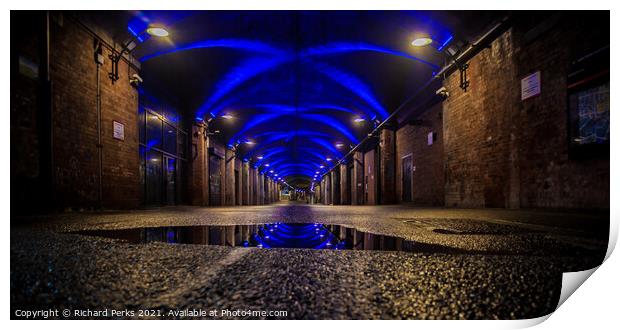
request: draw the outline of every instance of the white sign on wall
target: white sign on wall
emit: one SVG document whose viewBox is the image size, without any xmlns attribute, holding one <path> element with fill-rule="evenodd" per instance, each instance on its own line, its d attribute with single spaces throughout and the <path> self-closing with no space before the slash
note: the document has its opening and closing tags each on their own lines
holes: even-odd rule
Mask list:
<svg viewBox="0 0 620 330">
<path fill-rule="evenodd" d="M 540 71 L 538 71 L 530 75 L 529 75 L 521 80 L 521 100 L 524 100 L 540 94 L 541 90 Z"/>
<path fill-rule="evenodd" d="M 116 121 L 113 121 L 113 137 L 116 139 L 125 141 L 124 140 L 124 124 L 121 123 Z"/>
</svg>

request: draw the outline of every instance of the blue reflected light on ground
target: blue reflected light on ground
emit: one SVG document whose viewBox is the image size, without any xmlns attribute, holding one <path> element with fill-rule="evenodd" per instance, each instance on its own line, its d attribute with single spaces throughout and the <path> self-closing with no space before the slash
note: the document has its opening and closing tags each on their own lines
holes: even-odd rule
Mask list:
<svg viewBox="0 0 620 330">
<path fill-rule="evenodd" d="M 276 223 L 262 225 L 257 232 L 252 237 L 248 245 L 251 246 L 258 246 L 264 248 L 300 248 L 323 249 L 337 249 L 345 244 L 323 225 L 319 224 L 292 224 Z"/>
<path fill-rule="evenodd" d="M 463 253 L 461 250 L 437 245 L 411 241 L 403 238 L 366 232 L 354 228 L 341 225 L 314 223 L 288 223 L 276 222 L 267 224 L 192 226 L 164 227 L 135 228 L 108 230 L 86 230 L 73 233 L 84 235 L 120 239 L 131 244 L 146 244 L 156 242 L 161 242 L 173 244 L 186 244 L 211 245 L 247 248 L 251 247 L 268 249 L 273 248 L 292 248 L 315 249 L 344 250 L 376 250 L 393 251 Z"/>
</svg>

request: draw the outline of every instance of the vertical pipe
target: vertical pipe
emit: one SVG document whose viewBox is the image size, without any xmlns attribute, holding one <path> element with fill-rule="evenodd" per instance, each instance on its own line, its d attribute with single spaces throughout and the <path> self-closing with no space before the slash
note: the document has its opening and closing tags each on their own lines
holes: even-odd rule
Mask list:
<svg viewBox="0 0 620 330">
<path fill-rule="evenodd" d="M 39 42 L 40 63 L 39 68 L 40 73 L 39 78 L 39 89 L 37 113 L 37 137 L 39 141 L 39 178 L 40 192 L 39 199 L 42 209 L 47 210 L 51 208 L 54 204 L 53 181 L 54 168 L 53 157 L 53 128 L 52 85 L 50 76 L 50 20 L 49 11 L 45 11 L 41 20 L 41 36 Z"/>
<path fill-rule="evenodd" d="M 101 97 L 100 66 L 101 66 L 97 61 L 96 88 L 96 104 L 97 126 L 97 140 L 98 162 L 98 206 L 100 209 L 103 208 L 102 183 L 102 168 L 103 166 L 102 149 L 101 122 Z"/>
</svg>

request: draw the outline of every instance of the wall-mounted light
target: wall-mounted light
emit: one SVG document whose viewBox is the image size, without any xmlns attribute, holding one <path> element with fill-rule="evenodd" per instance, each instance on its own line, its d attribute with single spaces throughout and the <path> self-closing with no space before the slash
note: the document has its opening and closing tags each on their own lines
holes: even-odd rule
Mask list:
<svg viewBox="0 0 620 330">
<path fill-rule="evenodd" d="M 117 81 L 120 77 L 119 76 L 118 64 L 123 55 L 131 53 L 135 49 L 137 45 L 136 41 L 139 39 L 139 35 L 134 35 L 131 39 L 124 44 L 119 54 L 114 51 L 109 55 L 109 57 L 112 63 L 112 68 L 110 73 L 108 74 L 113 83 Z M 152 26 L 146 29 L 146 33 L 156 37 L 164 37 L 169 35 L 168 31 L 164 27 L 160 26 Z M 145 32 L 143 31 L 141 34 Z"/>
<path fill-rule="evenodd" d="M 467 75 L 468 63 L 461 63 L 454 55 L 455 51 L 450 51 L 447 46 L 453 41 L 453 36 L 451 35 L 436 49 L 448 59 L 454 62 L 460 73 L 460 86 L 465 92 L 469 86 L 469 81 Z M 424 36 L 420 36 L 413 40 L 411 44 L 415 47 L 423 47 L 432 44 L 434 41 L 430 36 L 426 35 Z M 441 95 L 442 97 L 445 95 Z"/>
<path fill-rule="evenodd" d="M 263 156 L 258 156 L 256 157 L 258 160 L 262 160 L 263 158 Z"/>
<path fill-rule="evenodd" d="M 342 143 L 337 143 L 336 142 L 335 147 L 340 148 L 341 148 L 345 145 Z"/>
<path fill-rule="evenodd" d="M 354 122 L 359 123 L 361 123 L 365 121 L 365 119 L 361 117 L 358 117 L 354 119 Z"/>
<path fill-rule="evenodd" d="M 332 161 L 332 158 L 328 157 L 327 156 L 326 161 Z"/>
<path fill-rule="evenodd" d="M 219 117 L 229 120 L 234 118 L 234 116 L 232 114 L 228 113 L 225 114 Z"/>
</svg>

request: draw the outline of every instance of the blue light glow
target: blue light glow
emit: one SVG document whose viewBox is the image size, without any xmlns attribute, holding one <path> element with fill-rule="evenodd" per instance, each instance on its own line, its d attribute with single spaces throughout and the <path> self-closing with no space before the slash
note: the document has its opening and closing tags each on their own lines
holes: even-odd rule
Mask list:
<svg viewBox="0 0 620 330">
<path fill-rule="evenodd" d="M 238 51 L 242 59 L 227 69 L 227 73 L 215 79 L 214 83 L 205 90 L 201 105 L 195 109 L 193 115 L 197 121 L 213 118 L 218 122 L 224 113 L 231 111 L 242 124 L 233 132 L 226 132 L 228 146 L 243 144 L 239 157 L 245 160 L 256 160 L 255 156 L 263 156 L 252 165 L 264 172 L 268 165 L 280 178 L 296 175 L 311 177 L 320 166 L 327 166 L 326 158 L 338 160 L 349 150 L 347 146 L 356 144 L 367 125 L 355 125 L 355 118 L 372 121 L 369 126 L 388 117 L 390 113 L 383 103 L 385 95 L 376 95 L 373 85 L 363 79 L 360 73 L 347 71 L 330 59 L 341 55 L 359 52 L 379 54 L 375 58 L 379 61 L 392 57 L 406 58 L 413 68 L 428 67 L 424 74 L 439 70 L 439 66 L 420 56 L 416 56 L 384 46 L 362 41 L 335 41 L 298 50 L 294 47 L 281 46 L 274 41 L 237 38 L 223 38 L 195 40 L 179 45 L 172 43 L 150 47 L 151 51 L 140 58 L 143 63 L 156 57 L 199 49 L 220 48 Z M 150 37 L 144 31 L 153 24 L 172 26 L 181 19 L 188 16 L 190 12 L 153 12 L 137 12 L 127 26 L 128 31 L 141 42 Z M 402 28 L 425 27 L 434 40 L 442 41 L 437 50 L 442 50 L 452 42 L 454 36 L 445 28 L 419 12 L 404 12 L 405 19 L 415 23 Z M 180 121 L 178 114 L 144 92 L 140 90 L 141 104 L 143 98 L 169 120 L 176 123 Z M 147 141 L 147 147 L 162 141 Z M 337 142 L 343 145 L 340 150 L 333 145 Z M 270 246 L 262 241 L 261 246 Z"/>
<path fill-rule="evenodd" d="M 315 57 L 333 55 L 358 51 L 366 51 L 383 53 L 402 57 L 423 63 L 434 68 L 439 68 L 439 66 L 430 62 L 408 54 L 383 47 L 375 45 L 360 42 L 356 43 L 346 42 L 336 42 L 325 45 L 317 46 L 309 48 L 302 53 L 302 57 Z"/>
<path fill-rule="evenodd" d="M 256 58 L 252 58 L 243 62 L 242 64 L 236 67 L 231 71 L 221 80 L 216 84 L 215 91 L 203 105 L 198 109 L 197 114 L 202 115 L 207 112 L 210 111 L 217 115 L 219 111 L 211 111 L 211 108 L 224 96 L 232 90 L 256 76 L 275 67 L 283 61 L 279 58 L 273 59 L 267 59 L 260 57 Z"/>
<path fill-rule="evenodd" d="M 275 55 L 283 55 L 285 52 L 279 49 L 273 47 L 266 43 L 260 41 L 243 39 L 217 39 L 213 40 L 205 40 L 181 45 L 171 49 L 146 55 L 139 59 L 142 63 L 156 57 L 178 52 L 196 49 L 213 48 L 227 48 L 251 52 Z"/>
<path fill-rule="evenodd" d="M 453 37 L 451 34 L 438 48 L 438 51 L 440 51 L 447 45 L 452 41 Z"/>
</svg>

